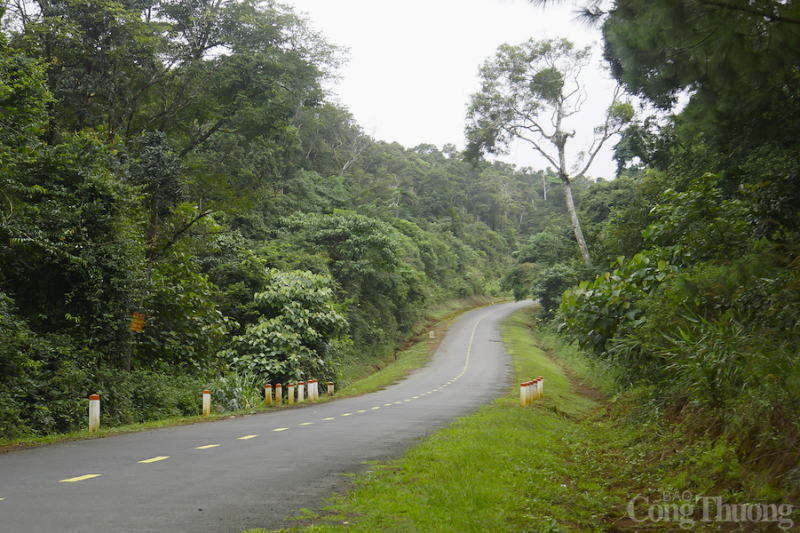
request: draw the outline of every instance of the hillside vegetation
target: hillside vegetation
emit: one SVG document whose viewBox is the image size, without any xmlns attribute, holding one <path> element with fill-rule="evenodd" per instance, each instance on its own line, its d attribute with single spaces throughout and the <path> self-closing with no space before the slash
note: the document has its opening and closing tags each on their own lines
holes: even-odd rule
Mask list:
<svg viewBox="0 0 800 533">
<path fill-rule="evenodd" d="M 485 97 L 473 101 L 469 161 L 451 145 L 406 147 L 368 137 L 345 108 L 322 90 L 345 56 L 292 10 L 270 1 L 230 0 L 201 6 L 180 0 L 105 3 L 57 0 L 3 4 L 0 61 L 0 432 L 4 439 L 64 431 L 84 426 L 88 393 L 102 394 L 105 424 L 118 424 L 198 411 L 199 389 L 213 387 L 219 404 L 234 409 L 246 402 L 241 384 L 318 378 L 337 381 L 354 361 L 385 357 L 410 336 L 429 305 L 455 298 L 503 294 L 540 300 L 539 325 L 556 329 L 588 354 L 615 368 L 617 394 L 627 394 L 654 418 L 675 423 L 685 434 L 705 436 L 735 451 L 741 464 L 796 495 L 800 438 L 800 216 L 800 20 L 796 1 L 664 1 L 590 2 L 584 6 L 584 20 L 603 28 L 605 59 L 622 87 L 643 104 L 634 117 L 634 102 L 620 97 L 597 132 L 604 141 L 616 134 L 617 179 L 589 179 L 584 171 L 521 168 L 480 158 L 482 153 L 499 153 L 543 108 L 568 117 L 564 84 L 587 52 L 562 70 L 549 54 L 573 49 L 568 41 L 527 43 L 548 68 L 530 74 L 515 62 L 522 48 L 507 45 L 483 68 Z M 509 119 L 511 94 L 525 102 L 526 117 Z M 559 129 L 550 139 L 560 151 L 575 133 Z M 500 79 L 523 80 L 511 93 L 495 90 Z M 130 331 L 133 312 L 145 315 L 142 332 Z"/>
<path fill-rule="evenodd" d="M 343 371 L 381 361 L 411 334 L 430 304 L 497 293 L 517 247 L 567 211 L 552 170 L 518 169 L 502 162 L 466 164 L 453 146 L 402 146 L 373 139 L 321 87 L 344 59 L 342 52 L 312 30 L 308 22 L 277 2 L 228 1 L 205 5 L 177 0 L 164 2 L 27 2 L 3 4 L 0 50 L 0 437 L 11 439 L 85 428 L 88 394 L 101 394 L 104 427 L 198 412 L 202 389 L 210 388 L 220 409 L 238 409 L 250 404 L 263 384 L 314 378 L 346 383 Z M 142 332 L 131 331 L 133 313 L 145 316 Z M 589 188 L 589 179 L 576 185 L 578 199 Z"/>
</svg>

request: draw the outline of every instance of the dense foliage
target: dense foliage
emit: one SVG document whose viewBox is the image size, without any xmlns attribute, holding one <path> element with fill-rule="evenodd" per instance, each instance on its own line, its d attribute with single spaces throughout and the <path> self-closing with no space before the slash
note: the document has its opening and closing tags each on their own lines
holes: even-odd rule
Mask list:
<svg viewBox="0 0 800 533">
<path fill-rule="evenodd" d="M 253 406 L 264 383 L 315 378 L 336 380 L 348 360 L 385 357 L 412 333 L 428 305 L 447 299 L 499 293 L 516 249 L 544 229 L 562 225 L 568 206 L 556 172 L 483 161 L 465 162 L 452 145 L 405 147 L 367 137 L 345 108 L 328 97 L 322 87 L 344 58 L 341 51 L 311 29 L 309 22 L 279 3 L 236 0 L 200 4 L 179 0 L 109 3 L 39 0 L 3 4 L 0 45 L 0 436 L 8 438 L 84 428 L 88 395 L 97 391 L 103 396 L 104 426 L 197 412 L 201 389 L 211 388 L 217 407 Z M 591 185 L 584 177 L 573 184 L 577 204 Z M 133 313 L 145 316 L 142 332 L 131 331 Z M 571 255 L 575 245 L 567 244 L 554 253 Z"/>
<path fill-rule="evenodd" d="M 777 483 L 797 494 L 797 449 L 800 444 L 800 376 L 797 366 L 800 301 L 797 273 L 800 251 L 798 179 L 800 175 L 800 24 L 797 1 L 729 2 L 669 0 L 586 2 L 583 17 L 603 27 L 606 56 L 614 76 L 629 91 L 662 111 L 631 124 L 615 149 L 621 175 L 614 183 L 592 188 L 582 204 L 599 270 L 564 292 L 557 321 L 563 332 L 596 355 L 618 364 L 623 387 L 638 387 L 657 399 L 653 404 L 690 429 L 731 442 L 747 464 L 768 474 L 763 480 Z"/>
</svg>

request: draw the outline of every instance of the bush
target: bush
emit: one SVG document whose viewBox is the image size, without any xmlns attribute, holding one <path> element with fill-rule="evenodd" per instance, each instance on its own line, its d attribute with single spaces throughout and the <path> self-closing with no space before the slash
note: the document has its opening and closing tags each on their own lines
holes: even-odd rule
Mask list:
<svg viewBox="0 0 800 533">
<path fill-rule="evenodd" d="M 654 263 L 646 254 L 637 254 L 627 262 L 624 257 L 619 257 L 611 266 L 618 266 L 614 270 L 597 276 L 593 283 L 582 281 L 577 288 L 564 292 L 560 308 L 563 321 L 560 327 L 560 331 L 566 331 L 572 343 L 577 341 L 582 348 L 587 348 L 597 354 L 605 353 L 608 341 L 614 338 L 621 325 L 626 322 L 635 327 L 643 322 L 643 310 L 639 304 L 650 291 L 669 276 L 676 273 L 677 269 L 662 259 Z"/>
<path fill-rule="evenodd" d="M 585 269 L 562 263 L 558 263 L 550 267 L 543 269 L 534 275 L 531 290 L 532 297 L 539 300 L 541 307 L 539 318 L 552 319 L 557 311 L 564 292 L 571 287 L 577 284 L 582 277 Z"/>
</svg>

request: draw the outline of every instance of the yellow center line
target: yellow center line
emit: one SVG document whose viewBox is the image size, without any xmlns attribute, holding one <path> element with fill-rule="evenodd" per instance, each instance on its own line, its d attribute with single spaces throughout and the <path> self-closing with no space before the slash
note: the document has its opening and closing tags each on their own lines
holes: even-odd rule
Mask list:
<svg viewBox="0 0 800 533">
<path fill-rule="evenodd" d="M 246 440 L 258 437 L 258 435 L 248 435 L 239 438 L 236 440 Z"/>
<path fill-rule="evenodd" d="M 290 428 L 277 428 L 272 430 L 274 432 L 276 432 L 284 431 Z"/>
<path fill-rule="evenodd" d="M 330 417 L 322 419 L 323 420 L 333 420 L 336 418 L 334 417 Z"/>
<path fill-rule="evenodd" d="M 201 446 L 194 449 L 201 450 L 208 449 L 220 446 L 220 444 L 211 444 L 213 445 L 209 445 Z"/>
<path fill-rule="evenodd" d="M 76 482 L 98 477 L 101 475 L 99 474 L 88 474 L 90 475 L 86 475 L 68 479 L 60 480 L 60 482 Z"/>
<path fill-rule="evenodd" d="M 340 415 L 343 417 L 347 416 L 351 416 L 353 414 L 351 413 L 347 413 Z"/>
<path fill-rule="evenodd" d="M 304 426 L 311 425 L 314 423 L 308 422 L 304 422 L 306 423 L 301 423 L 297 425 Z"/>
<path fill-rule="evenodd" d="M 405 399 L 404 402 L 409 402 L 412 400 L 408 399 Z"/>
<path fill-rule="evenodd" d="M 397 404 L 401 404 L 403 402 L 400 401 L 398 401 L 393 403 Z"/>
<path fill-rule="evenodd" d="M 384 406 L 389 406 L 394 405 L 390 403 L 386 403 L 388 404 L 384 404 Z"/>
<path fill-rule="evenodd" d="M 365 410 L 361 410 L 357 411 L 357 413 L 363 413 L 368 411 Z"/>
<path fill-rule="evenodd" d="M 413 399 L 417 399 L 421 396 L 414 396 Z"/>
<path fill-rule="evenodd" d="M 372 410 L 376 410 L 380 409 L 380 407 L 373 407 Z"/>
<path fill-rule="evenodd" d="M 140 461 L 137 463 L 144 464 L 149 463 L 153 463 L 159 461 L 164 460 L 169 458 L 169 456 L 160 456 Z"/>
</svg>

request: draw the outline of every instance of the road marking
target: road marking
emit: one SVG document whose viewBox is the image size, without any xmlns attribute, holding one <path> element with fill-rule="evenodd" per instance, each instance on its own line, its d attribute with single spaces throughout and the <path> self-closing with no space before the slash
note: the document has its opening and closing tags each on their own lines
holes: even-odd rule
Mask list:
<svg viewBox="0 0 800 533">
<path fill-rule="evenodd" d="M 408 399 L 405 399 L 404 402 L 409 402 L 412 400 Z"/>
<path fill-rule="evenodd" d="M 220 444 L 215 444 L 211 445 L 207 445 L 195 448 L 195 449 L 200 450 L 208 449 L 220 446 Z"/>
<path fill-rule="evenodd" d="M 414 396 L 413 399 L 417 399 L 421 396 Z"/>
<path fill-rule="evenodd" d="M 290 428 L 277 428 L 272 430 L 274 432 L 276 432 L 284 431 Z"/>
<path fill-rule="evenodd" d="M 403 402 L 400 401 L 398 401 L 393 403 L 397 404 L 401 404 Z"/>
<path fill-rule="evenodd" d="M 246 440 L 258 437 L 258 435 L 248 435 L 239 438 L 236 440 Z"/>
<path fill-rule="evenodd" d="M 376 410 L 380 409 L 380 407 L 373 407 L 372 410 Z"/>
<path fill-rule="evenodd" d="M 351 413 L 346 413 L 339 416 L 345 417 L 346 416 L 350 416 L 353 414 Z"/>
<path fill-rule="evenodd" d="M 388 404 L 384 404 L 384 406 L 389 406 L 394 405 L 390 403 L 386 403 Z"/>
<path fill-rule="evenodd" d="M 4 499 L 5 498 L 0 498 L 0 501 L 3 501 Z"/>
<path fill-rule="evenodd" d="M 98 477 L 101 475 L 99 474 L 88 474 L 90 475 L 86 475 L 68 479 L 60 480 L 60 482 L 76 482 Z"/>
<path fill-rule="evenodd" d="M 334 417 L 330 417 L 322 419 L 323 420 L 333 420 L 336 418 Z"/>
<path fill-rule="evenodd" d="M 357 411 L 357 413 L 364 413 L 368 411 L 365 410 L 361 410 Z"/>
<path fill-rule="evenodd" d="M 139 462 L 140 464 L 153 463 L 159 461 L 164 460 L 169 458 L 169 456 L 160 456 L 149 459 L 140 461 Z"/>
<path fill-rule="evenodd" d="M 304 426 L 311 425 L 314 423 L 308 422 L 304 422 L 306 423 L 301 423 L 297 425 Z"/>
</svg>

